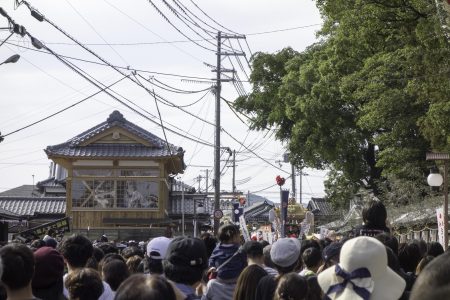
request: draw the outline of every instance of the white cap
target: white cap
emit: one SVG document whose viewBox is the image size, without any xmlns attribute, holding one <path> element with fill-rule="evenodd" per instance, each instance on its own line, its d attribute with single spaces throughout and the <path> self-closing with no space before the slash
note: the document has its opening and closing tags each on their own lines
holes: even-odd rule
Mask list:
<svg viewBox="0 0 450 300">
<path fill-rule="evenodd" d="M 147 256 L 153 259 L 164 259 L 165 256 L 169 245 L 171 241 L 172 240 L 166 237 L 159 237 L 152 239 L 147 245 Z"/>
</svg>

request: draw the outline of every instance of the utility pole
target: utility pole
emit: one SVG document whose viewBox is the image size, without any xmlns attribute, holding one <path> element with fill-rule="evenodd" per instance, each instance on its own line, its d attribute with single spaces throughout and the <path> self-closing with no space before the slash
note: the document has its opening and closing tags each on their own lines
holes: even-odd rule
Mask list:
<svg viewBox="0 0 450 300">
<path fill-rule="evenodd" d="M 302 203 L 302 182 L 303 168 L 301 168 L 303 167 L 299 168 L 299 201 L 301 205 Z"/>
<path fill-rule="evenodd" d="M 291 161 L 291 168 L 292 176 L 291 174 L 292 186 L 292 194 L 295 201 L 296 198 L 296 187 L 295 178 L 296 180 L 295 167 L 294 165 Z"/>
<path fill-rule="evenodd" d="M 236 159 L 235 155 L 236 157 L 236 152 L 237 151 L 233 150 L 233 168 L 232 185 L 232 193 L 234 194 L 236 191 L 235 177 L 236 163 L 235 165 L 236 160 L 234 159 Z"/>
<path fill-rule="evenodd" d="M 209 185 L 209 170 L 207 169 L 204 170 L 201 170 L 201 171 L 206 173 L 205 177 L 204 177 L 206 181 L 205 192 L 207 195 L 209 191 L 208 183 Z"/>
<path fill-rule="evenodd" d="M 219 30 L 217 37 L 217 54 L 216 77 L 216 86 L 215 117 L 215 126 L 216 124 L 215 132 L 214 167 L 214 211 L 218 211 L 220 208 L 220 125 L 220 113 L 221 73 L 221 40 L 222 36 Z M 217 235 L 220 223 L 218 218 L 214 218 L 214 234 Z"/>
<path fill-rule="evenodd" d="M 203 177 L 201 175 L 198 175 L 197 179 L 196 177 L 196 181 L 198 181 L 198 191 L 200 194 L 201 190 L 201 181 Z"/>
<path fill-rule="evenodd" d="M 215 72 L 216 72 L 216 81 L 215 94 L 216 98 L 215 105 L 215 138 L 214 161 L 214 178 L 213 182 L 214 188 L 214 211 L 220 210 L 220 152 L 221 148 L 220 141 L 220 133 L 221 129 L 220 112 L 221 86 L 221 81 L 231 81 L 235 79 L 221 79 L 221 72 L 236 72 L 232 70 L 221 69 L 221 64 L 222 56 L 241 56 L 246 55 L 242 52 L 231 51 L 222 52 L 221 46 L 222 44 L 222 39 L 239 38 L 245 38 L 245 35 L 232 35 L 224 34 L 220 31 L 218 31 L 217 38 L 217 60 Z M 220 221 L 218 218 L 214 218 L 214 234 L 217 234 L 219 229 Z"/>
</svg>

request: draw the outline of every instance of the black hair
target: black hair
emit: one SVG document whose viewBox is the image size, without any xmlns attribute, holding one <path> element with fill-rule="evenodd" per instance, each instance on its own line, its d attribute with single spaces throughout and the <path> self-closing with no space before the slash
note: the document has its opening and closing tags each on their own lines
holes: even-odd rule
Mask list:
<svg viewBox="0 0 450 300">
<path fill-rule="evenodd" d="M 97 300 L 102 294 L 104 290 L 103 283 L 99 274 L 97 271 L 90 268 L 81 268 L 74 271 L 68 274 L 65 280 L 65 287 L 67 288 L 69 295 L 69 299 L 86 300 Z"/>
<path fill-rule="evenodd" d="M 259 242 L 255 241 L 246 241 L 242 247 L 242 248 L 247 257 L 252 258 L 258 258 L 263 256 L 263 248 L 261 244 Z"/>
<path fill-rule="evenodd" d="M 61 253 L 69 265 L 73 268 L 77 268 L 84 267 L 89 259 L 93 254 L 93 246 L 90 240 L 83 236 L 78 234 L 74 234 L 60 243 L 58 247 L 59 252 Z"/>
<path fill-rule="evenodd" d="M 405 272 L 410 272 L 415 273 L 415 272 L 417 265 L 421 259 L 420 249 L 418 245 L 414 243 L 409 243 L 411 244 L 405 244 L 400 247 L 399 252 L 398 259 L 399 257 L 399 263 Z"/>
<path fill-rule="evenodd" d="M 428 245 L 427 255 L 433 256 L 436 257 L 444 253 L 444 250 L 441 244 L 437 242 L 430 242 Z"/>
<path fill-rule="evenodd" d="M 207 257 L 209 258 L 211 255 L 213 251 L 216 246 L 217 242 L 217 240 L 212 234 L 208 233 L 202 233 L 200 237 L 200 238 L 205 244 L 207 252 Z"/>
<path fill-rule="evenodd" d="M 322 249 L 318 241 L 314 240 L 302 240 L 301 242 L 301 246 L 300 255 L 302 255 L 305 250 L 312 247 L 317 248 L 319 250 L 321 250 Z"/>
<path fill-rule="evenodd" d="M 369 226 L 374 227 L 384 228 L 386 225 L 387 213 L 386 209 L 384 205 L 381 201 L 372 200 L 363 208 L 362 215 L 364 223 Z"/>
<path fill-rule="evenodd" d="M 46 242 L 44 240 L 40 239 L 36 239 L 35 241 L 34 239 L 30 245 L 30 247 L 34 250 L 36 250 L 42 247 L 46 246 Z"/>
<path fill-rule="evenodd" d="M 146 258 L 148 271 L 152 274 L 163 274 L 163 267 L 162 260 L 160 259 L 155 259 L 148 257 Z"/>
<path fill-rule="evenodd" d="M 270 244 L 263 248 L 264 264 L 266 266 L 271 268 L 275 268 L 275 264 L 273 262 L 271 258 L 270 252 L 272 245 L 271 246 Z"/>
<path fill-rule="evenodd" d="M 275 293 L 274 298 L 276 300 L 303 300 L 307 296 L 308 288 L 307 282 L 305 278 L 296 273 L 292 272 L 284 275 L 279 279 Z"/>
<path fill-rule="evenodd" d="M 398 239 L 394 236 L 385 232 L 376 235 L 375 238 L 381 242 L 387 247 L 391 249 L 396 256 L 398 255 L 399 247 Z"/>
<path fill-rule="evenodd" d="M 96 244 L 96 247 L 100 248 L 104 253 L 105 255 L 109 253 L 114 253 L 118 254 L 119 253 L 119 249 L 115 246 L 112 244 L 108 242 L 101 242 Z"/>
<path fill-rule="evenodd" d="M 128 246 L 121 251 L 121 255 L 126 259 L 127 259 L 130 257 L 137 255 L 141 257 L 142 259 L 144 256 L 144 252 L 137 246 Z"/>
<path fill-rule="evenodd" d="M 310 276 L 306 278 L 308 288 L 307 297 L 304 299 L 313 300 L 322 300 L 322 295 L 323 293 L 319 284 L 318 283 L 317 276 Z"/>
<path fill-rule="evenodd" d="M 116 291 L 117 289 L 124 280 L 130 276 L 130 273 L 126 264 L 123 260 L 113 259 L 103 264 L 102 269 L 103 280 L 107 282 L 110 286 L 113 291 Z"/>
<path fill-rule="evenodd" d="M 34 267 L 35 263 L 33 251 L 24 244 L 13 243 L 6 246 L 0 248 L 0 255 L 2 260 L 3 266 L 3 272 L 1 280 L 9 289 L 13 290 L 17 290 L 26 287 L 31 281 L 33 277 L 34 271 Z"/>
<path fill-rule="evenodd" d="M 310 247 L 304 251 L 302 255 L 302 259 L 307 268 L 312 268 L 316 267 L 320 264 L 322 260 L 322 256 L 320 250 L 314 247 Z"/>
<path fill-rule="evenodd" d="M 204 269 L 203 265 L 192 267 L 193 266 L 188 266 L 177 264 L 172 264 L 167 260 L 163 260 L 162 264 L 164 272 L 166 278 L 177 283 L 188 284 L 186 285 L 191 285 L 200 281 L 203 275 Z"/>
<path fill-rule="evenodd" d="M 219 228 L 218 235 L 219 240 L 223 243 L 227 243 L 237 236 L 240 236 L 239 226 L 231 224 L 226 224 L 228 225 L 223 225 Z"/>
<path fill-rule="evenodd" d="M 162 299 L 167 300 L 176 300 L 176 296 L 173 288 L 167 280 L 160 276 L 148 276 L 141 274 L 134 274 L 124 281 L 117 291 L 114 300 L 158 300 Z"/>
<path fill-rule="evenodd" d="M 434 259 L 425 267 L 417 278 L 410 295 L 410 300 L 429 299 L 447 299 L 450 292 L 450 253 L 444 253 Z"/>
<path fill-rule="evenodd" d="M 276 264 L 274 264 L 276 270 L 278 271 L 279 275 L 281 275 L 289 273 L 294 271 L 299 268 L 300 264 L 301 266 L 300 260 L 295 261 L 292 265 L 285 267 L 280 266 Z"/>
<path fill-rule="evenodd" d="M 265 240 L 261 240 L 261 241 L 258 242 L 261 243 L 262 247 L 263 248 L 271 244 L 269 242 Z"/>
</svg>

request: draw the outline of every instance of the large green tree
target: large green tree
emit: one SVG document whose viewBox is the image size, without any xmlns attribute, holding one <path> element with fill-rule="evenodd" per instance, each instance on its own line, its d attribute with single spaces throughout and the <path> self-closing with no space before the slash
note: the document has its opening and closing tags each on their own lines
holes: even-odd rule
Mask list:
<svg viewBox="0 0 450 300">
<path fill-rule="evenodd" d="M 258 130 L 274 126 L 277 138 L 287 143 L 293 162 L 298 165 L 319 168 L 329 168 L 333 170 L 332 177 L 326 185 L 328 195 L 338 203 L 351 191 L 360 186 L 371 189 L 377 194 L 385 190 L 386 184 L 381 189 L 380 184 L 389 178 L 408 181 L 421 179 L 426 168 L 425 153 L 431 149 L 443 151 L 450 151 L 450 49 L 438 18 L 434 0 L 316 0 L 324 22 L 319 35 L 320 41 L 301 52 L 286 48 L 276 53 L 256 53 L 252 59 L 253 69 L 250 78 L 253 88 L 249 96 L 237 98 L 235 105 L 240 111 L 254 115 L 251 126 Z M 348 188 L 344 194 L 340 185 L 344 182 Z"/>
</svg>

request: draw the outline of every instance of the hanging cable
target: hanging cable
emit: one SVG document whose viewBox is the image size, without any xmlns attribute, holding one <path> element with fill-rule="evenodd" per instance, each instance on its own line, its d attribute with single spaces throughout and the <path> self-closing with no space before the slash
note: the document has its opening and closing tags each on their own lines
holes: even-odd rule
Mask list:
<svg viewBox="0 0 450 300">
<path fill-rule="evenodd" d="M 173 28 L 190 41 L 196 45 L 208 51 L 215 53 L 215 50 L 213 49 L 208 48 L 202 45 L 195 41 L 185 34 L 172 23 L 153 2 L 152 0 L 148 0 L 148 1 L 155 9 L 167 23 L 169 23 Z"/>
<path fill-rule="evenodd" d="M 126 78 L 126 76 L 122 78 L 109 85 L 90 95 L 81 100 L 74 103 L 58 111 L 43 118 L 39 120 L 22 127 L 18 129 L 8 133 L 0 136 L 0 139 L 8 136 L 23 130 L 37 124 L 42 122 L 67 110 L 76 106 L 106 90 L 120 82 Z"/>
</svg>

